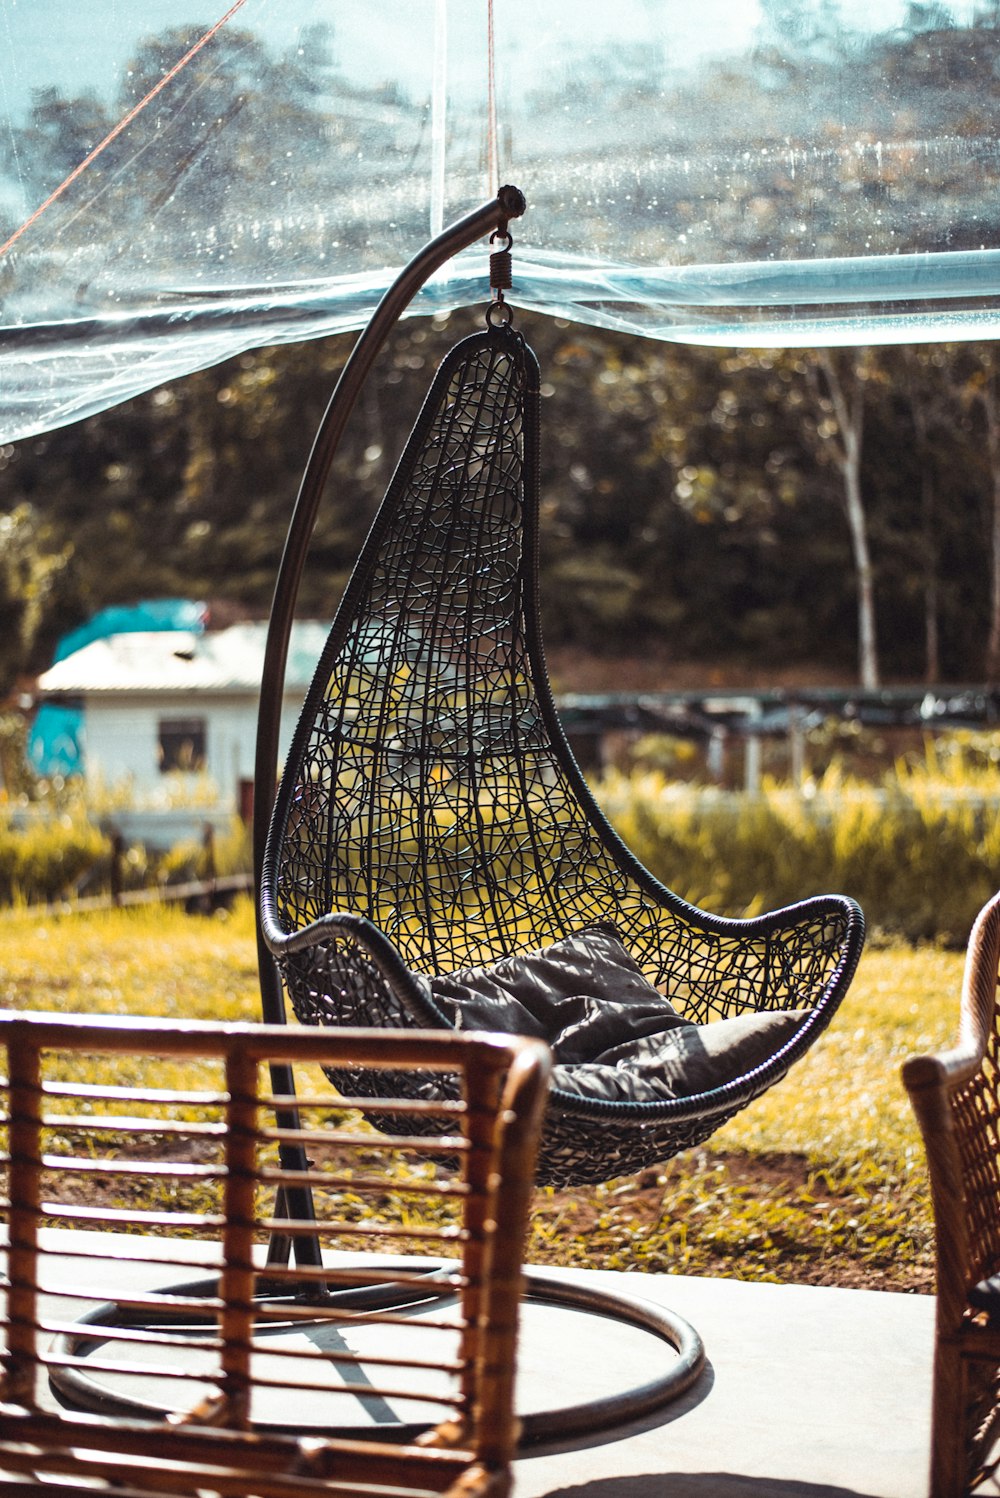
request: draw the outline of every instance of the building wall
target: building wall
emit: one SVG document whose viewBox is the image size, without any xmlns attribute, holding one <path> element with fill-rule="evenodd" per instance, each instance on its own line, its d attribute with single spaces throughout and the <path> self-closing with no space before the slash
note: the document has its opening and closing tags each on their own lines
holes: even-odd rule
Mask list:
<svg viewBox="0 0 1000 1498">
<path fill-rule="evenodd" d="M 84 700 L 85 771 L 88 784 L 108 788 L 127 782 L 137 797 L 155 796 L 167 781 L 160 765 L 161 724 L 166 720 L 202 719 L 205 724 L 205 762 L 202 774 L 215 783 L 221 802 L 238 810 L 239 783 L 253 778 L 257 711 L 256 696 L 169 693 L 87 695 Z M 297 697 L 287 697 L 282 715 L 280 758 L 287 752 L 301 703 Z"/>
</svg>

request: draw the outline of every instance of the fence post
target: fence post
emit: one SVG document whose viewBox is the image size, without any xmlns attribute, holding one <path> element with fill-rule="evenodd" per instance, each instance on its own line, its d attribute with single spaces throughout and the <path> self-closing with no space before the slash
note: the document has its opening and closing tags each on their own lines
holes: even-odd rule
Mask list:
<svg viewBox="0 0 1000 1498">
<path fill-rule="evenodd" d="M 124 884 L 124 861 L 125 841 L 121 832 L 116 829 L 111 833 L 111 856 L 110 879 L 111 898 L 115 905 L 120 905 Z"/>
<path fill-rule="evenodd" d="M 760 702 L 755 700 L 751 705 L 748 716 L 749 724 L 745 745 L 744 760 L 744 774 L 745 790 L 747 794 L 757 796 L 761 791 L 761 740 L 759 735 L 753 731 L 752 722 L 762 716 L 762 708 Z"/>
</svg>

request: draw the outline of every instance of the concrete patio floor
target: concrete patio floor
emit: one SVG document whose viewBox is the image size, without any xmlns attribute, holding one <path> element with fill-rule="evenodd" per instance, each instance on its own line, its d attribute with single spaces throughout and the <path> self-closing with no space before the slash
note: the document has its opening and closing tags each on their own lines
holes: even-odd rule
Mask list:
<svg viewBox="0 0 1000 1498">
<path fill-rule="evenodd" d="M 528 1448 L 516 1462 L 514 1498 L 857 1498 L 923 1498 L 927 1491 L 931 1359 L 934 1303 L 931 1297 L 670 1276 L 547 1269 L 543 1272 L 668 1306 L 696 1326 L 705 1343 L 708 1364 L 694 1387 L 678 1401 L 641 1422 L 546 1448 Z M 665 1344 L 647 1334 L 598 1316 L 530 1302 L 523 1310 L 517 1405 L 522 1412 L 561 1405 L 645 1383 L 673 1356 Z M 184 1275 L 185 1244 L 158 1246 L 165 1262 L 122 1267 L 108 1293 L 123 1292 L 130 1282 L 163 1288 Z M 65 1288 L 72 1296 L 73 1261 L 46 1255 L 53 1289 L 65 1272 Z M 1000 1485 L 989 1484 L 980 1493 L 1000 1494 Z"/>
<path fill-rule="evenodd" d="M 572 1276 L 669 1306 L 696 1326 L 706 1345 L 707 1366 L 696 1386 L 673 1405 L 642 1423 L 555 1451 L 524 1454 L 517 1464 L 515 1498 L 748 1498 L 923 1498 L 927 1491 L 931 1360 L 934 1302 L 930 1297 L 681 1277 L 583 1273 Z M 545 1308 L 527 1308 L 522 1346 L 518 1403 L 525 1409 L 552 1387 L 552 1362 L 556 1357 L 577 1390 L 590 1393 L 590 1384 L 622 1388 L 640 1379 L 640 1359 L 663 1357 L 654 1340 L 592 1317 L 566 1314 L 562 1345 L 537 1334 Z"/>
</svg>

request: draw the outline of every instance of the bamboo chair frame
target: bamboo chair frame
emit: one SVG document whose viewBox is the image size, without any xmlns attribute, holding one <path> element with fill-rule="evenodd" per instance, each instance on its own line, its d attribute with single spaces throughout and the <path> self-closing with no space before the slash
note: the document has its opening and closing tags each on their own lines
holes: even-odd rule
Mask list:
<svg viewBox="0 0 1000 1498">
<path fill-rule="evenodd" d="M 990 1451 L 1000 1433 L 1000 1007 L 997 1000 L 1000 969 L 1000 893 L 981 910 L 969 939 L 961 999 L 959 1036 L 954 1048 L 940 1053 L 915 1056 L 903 1063 L 902 1076 L 922 1132 L 930 1178 L 935 1225 L 937 1298 L 933 1371 L 930 1498 L 960 1498 L 997 1467 Z"/>
<path fill-rule="evenodd" d="M 77 1019 L 0 1014 L 0 1048 L 6 1062 L 7 1287 L 1 1325 L 5 1340 L 0 1410 L 0 1493 L 56 1479 L 60 1492 L 191 1493 L 335 1498 L 344 1493 L 504 1495 L 517 1436 L 513 1397 L 523 1241 L 549 1066 L 543 1045 L 497 1037 L 309 1031 L 284 1027 Z M 321 1066 L 345 1057 L 384 1076 L 410 1068 L 446 1071 L 461 1078 L 461 1097 L 446 1110 L 447 1136 L 437 1140 L 399 1135 L 389 1143 L 360 1123 L 372 1102 L 299 1095 L 295 1135 L 316 1159 L 290 1173 L 277 1155 L 287 1130 L 272 1121 L 289 1103 L 267 1083 L 267 1064 Z M 209 1087 L 122 1086 L 121 1074 L 149 1057 L 206 1062 L 213 1070 Z M 285 1235 L 307 1235 L 321 1246 L 322 1266 L 267 1264 L 264 1254 L 277 1219 Z M 270 1418 L 276 1400 L 320 1399 L 319 1434 L 288 1434 Z M 420 1254 L 446 1252 L 454 1262 L 429 1269 L 420 1259 L 367 1259 L 333 1250 L 416 1241 Z M 116 1386 L 141 1375 L 169 1381 L 171 1411 L 165 1415 L 140 1392 L 122 1417 Z M 184 1264 L 213 1271 L 207 1280 L 155 1290 L 185 1234 Z M 420 1413 L 415 1428 L 395 1421 L 390 1432 L 357 1414 L 391 1404 Z M 81 1056 L 106 1058 L 112 1086 L 74 1081 Z M 312 1210 L 306 1219 L 292 1219 L 275 1199 L 292 1184 L 308 1196 Z M 339 1400 L 360 1420 L 356 1437 L 324 1435 Z M 415 1122 L 440 1104 L 409 1104 L 400 1110 Z M 107 1320 L 109 1290 L 131 1314 Z M 53 1401 L 52 1389 L 88 1408 L 72 1413 Z M 429 1226 L 414 1225 L 409 1215 L 428 1202 Z M 381 1214 L 374 1223 L 357 1209 L 363 1201 Z M 63 1278 L 53 1278 L 54 1255 L 63 1260 Z M 261 1352 L 261 1332 L 280 1338 Z"/>
</svg>

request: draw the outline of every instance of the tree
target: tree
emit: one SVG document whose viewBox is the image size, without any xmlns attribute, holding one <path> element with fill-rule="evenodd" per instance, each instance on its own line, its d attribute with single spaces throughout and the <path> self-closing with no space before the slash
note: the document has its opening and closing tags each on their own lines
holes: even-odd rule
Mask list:
<svg viewBox="0 0 1000 1498">
<path fill-rule="evenodd" d="M 966 405 L 977 409 L 982 419 L 988 470 L 989 498 L 988 514 L 989 600 L 989 618 L 985 651 L 985 676 L 993 684 L 1000 678 L 1000 374 L 994 344 L 969 345 L 965 362 L 965 377 L 961 384 L 961 396 Z"/>
<path fill-rule="evenodd" d="M 67 566 L 72 555 L 72 545 L 55 543 L 51 532 L 28 505 L 22 504 L 7 514 L 0 514 L 0 697 L 8 693 L 43 639 L 49 619 L 48 605 L 60 574 Z"/>
<path fill-rule="evenodd" d="M 810 428 L 820 451 L 835 465 L 842 481 L 842 498 L 851 541 L 857 591 L 858 660 L 860 684 L 871 689 L 880 684 L 873 566 L 868 537 L 868 526 L 862 486 L 862 463 L 866 384 L 874 375 L 874 361 L 869 349 L 852 350 L 839 357 L 828 349 L 817 350 L 807 364 L 807 375 L 815 406 L 815 419 Z"/>
<path fill-rule="evenodd" d="M 108 133 L 113 123 L 103 103 L 91 92 L 72 98 L 63 97 L 53 86 L 36 91 L 24 128 L 9 131 L 0 163 L 8 172 L 13 167 L 17 177 L 23 184 L 31 208 L 35 207 L 77 167 Z M 92 171 L 99 176 L 107 169 L 111 158 L 99 158 Z"/>
</svg>

